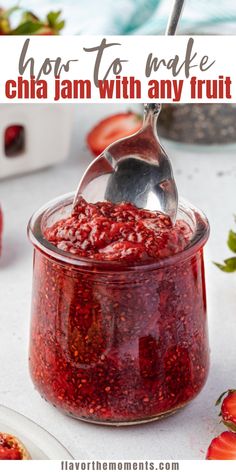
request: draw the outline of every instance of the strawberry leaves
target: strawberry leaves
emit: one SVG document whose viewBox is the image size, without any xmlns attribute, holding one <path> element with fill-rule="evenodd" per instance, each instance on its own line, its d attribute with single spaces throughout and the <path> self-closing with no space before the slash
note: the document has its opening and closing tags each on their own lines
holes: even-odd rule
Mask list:
<svg viewBox="0 0 236 472">
<path fill-rule="evenodd" d="M 218 263 L 214 263 L 219 269 L 225 272 L 230 273 L 235 272 L 236 270 L 236 256 L 230 258 L 228 258 L 223 261 L 223 264 Z M 234 253 L 236 253 L 236 232 L 235 232 L 232 230 L 230 230 L 228 236 L 227 244 L 230 250 Z"/>
<path fill-rule="evenodd" d="M 219 269 L 225 272 L 230 273 L 235 272 L 236 270 L 236 257 L 232 257 L 232 258 L 225 259 L 223 264 L 218 263 L 214 263 Z"/>
<path fill-rule="evenodd" d="M 0 34 L 7 35 L 29 35 L 33 34 L 40 35 L 58 35 L 65 25 L 65 21 L 61 19 L 61 11 L 53 11 L 49 12 L 43 21 L 30 11 L 22 11 L 20 22 L 17 27 L 13 29 L 10 22 L 11 16 L 16 10 L 21 10 L 19 6 L 15 6 L 8 10 L 0 9 Z"/>
<path fill-rule="evenodd" d="M 25 21 L 25 22 L 19 25 L 18 27 L 11 31 L 10 35 L 25 35 L 36 34 L 43 26 L 43 24 L 39 22 Z"/>
<path fill-rule="evenodd" d="M 217 406 L 221 404 L 223 399 L 226 395 L 227 394 L 231 392 L 232 391 L 234 391 L 230 389 L 228 390 L 223 392 L 219 397 L 215 403 L 215 406 Z"/>
<path fill-rule="evenodd" d="M 47 16 L 47 21 L 50 28 L 56 32 L 57 32 L 61 31 L 64 27 L 65 25 L 65 21 L 60 19 L 61 13 L 61 11 L 53 12 L 54 11 L 50 12 L 49 12 Z"/>
<path fill-rule="evenodd" d="M 231 230 L 230 231 L 228 236 L 228 240 L 227 243 L 229 248 L 232 252 L 236 253 L 236 232 L 235 232 Z"/>
</svg>

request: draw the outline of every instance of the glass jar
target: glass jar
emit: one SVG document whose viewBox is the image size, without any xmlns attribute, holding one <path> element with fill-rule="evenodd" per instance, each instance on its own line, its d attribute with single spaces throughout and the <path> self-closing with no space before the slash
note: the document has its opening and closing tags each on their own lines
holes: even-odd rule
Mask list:
<svg viewBox="0 0 236 472">
<path fill-rule="evenodd" d="M 236 104 L 207 104 L 197 103 L 195 104 L 164 104 L 158 120 L 158 132 L 161 137 L 167 139 L 174 144 L 183 145 L 181 149 L 189 150 L 189 146 L 194 146 L 197 150 L 206 149 L 219 152 L 223 149 L 235 149 L 236 145 Z"/>
<path fill-rule="evenodd" d="M 168 104 L 163 104 L 162 111 L 159 116 L 158 121 L 158 132 L 161 137 L 168 140 L 168 146 L 183 152 L 205 152 L 214 154 L 216 153 L 235 152 L 236 146 L 236 103 L 182 103 L 180 104 L 170 103 Z M 181 34 L 189 36 L 206 36 L 206 43 L 208 35 L 222 36 L 227 30 L 227 35 L 236 35 L 236 24 L 232 16 L 232 22 L 228 11 L 225 18 L 221 15 L 215 19 L 212 15 L 211 21 L 200 21 L 197 25 L 194 21 L 194 29 L 182 28 Z"/>
<path fill-rule="evenodd" d="M 50 244 L 43 236 L 45 229 L 60 219 L 68 216 L 71 212 L 73 195 L 67 195 L 54 200 L 34 214 L 29 224 L 29 237 L 34 246 L 34 265 L 30 351 L 30 369 L 33 382 L 43 397 L 64 412 L 77 418 L 97 423 L 118 425 L 151 421 L 173 412 L 187 404 L 200 392 L 207 378 L 209 357 L 206 311 L 206 297 L 204 271 L 203 248 L 208 238 L 209 226 L 205 216 L 197 209 L 184 202 L 180 203 L 178 218 L 186 220 L 193 230 L 192 240 L 182 252 L 156 262 L 127 266 L 121 262 L 101 261 L 77 257 L 67 253 Z"/>
</svg>

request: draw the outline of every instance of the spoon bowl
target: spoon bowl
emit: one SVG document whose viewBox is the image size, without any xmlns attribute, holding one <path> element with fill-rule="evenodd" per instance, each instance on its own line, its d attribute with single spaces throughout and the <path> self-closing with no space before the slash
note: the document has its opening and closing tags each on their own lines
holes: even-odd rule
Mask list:
<svg viewBox="0 0 236 472">
<path fill-rule="evenodd" d="M 159 210 L 169 215 L 173 222 L 175 221 L 178 204 L 178 196 L 171 165 L 168 157 L 160 143 L 157 135 L 156 126 L 158 115 L 161 107 L 157 104 L 145 105 L 144 121 L 141 130 L 129 137 L 118 140 L 105 149 L 105 151 L 93 161 L 83 176 L 76 194 L 74 202 L 75 207 L 81 197 L 92 203 L 106 200 L 115 203 L 125 201 L 130 202 L 141 208 L 152 210 Z"/>
<path fill-rule="evenodd" d="M 143 125 L 140 131 L 128 137 L 118 140 L 109 146 L 93 161 L 84 174 L 80 182 L 74 199 L 73 208 L 77 206 L 82 196 L 88 202 L 93 203 L 106 200 L 114 203 L 129 202 L 140 208 L 156 211 L 161 211 L 169 216 L 174 225 L 178 208 L 178 194 L 170 161 L 167 155 L 159 141 L 157 133 L 157 119 L 161 109 L 161 104 L 145 104 Z M 174 0 L 166 31 L 166 35 L 174 35 L 176 30 L 185 0 Z"/>
</svg>

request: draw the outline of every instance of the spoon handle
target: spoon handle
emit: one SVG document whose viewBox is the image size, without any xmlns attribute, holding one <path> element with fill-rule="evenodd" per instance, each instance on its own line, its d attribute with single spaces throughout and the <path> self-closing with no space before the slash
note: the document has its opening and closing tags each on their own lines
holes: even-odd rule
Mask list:
<svg viewBox="0 0 236 472">
<path fill-rule="evenodd" d="M 150 125 L 152 128 L 155 133 L 156 128 L 158 116 L 161 110 L 161 104 L 157 103 L 145 103 L 144 106 L 143 126 L 143 127 L 148 126 Z"/>
<path fill-rule="evenodd" d="M 174 0 L 173 3 L 171 11 L 169 16 L 165 34 L 168 35 L 175 35 L 175 34 L 178 24 L 183 8 L 185 0 Z"/>
<path fill-rule="evenodd" d="M 161 108 L 161 104 L 157 103 L 145 103 L 144 106 L 144 112 L 146 116 L 149 112 L 152 112 L 152 114 L 157 115 L 160 113 Z"/>
<path fill-rule="evenodd" d="M 173 3 L 171 11 L 169 16 L 165 34 L 168 35 L 175 35 L 175 34 L 178 24 L 183 8 L 185 0 L 173 0 Z M 157 104 L 147 103 L 149 104 L 144 104 L 144 120 L 147 119 L 148 114 L 151 113 L 157 117 L 160 112 L 161 108 L 161 104 Z"/>
</svg>

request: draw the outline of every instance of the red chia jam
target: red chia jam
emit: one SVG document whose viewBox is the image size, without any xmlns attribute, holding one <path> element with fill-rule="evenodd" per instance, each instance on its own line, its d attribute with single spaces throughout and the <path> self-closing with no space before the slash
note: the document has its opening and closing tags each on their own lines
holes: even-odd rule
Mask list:
<svg viewBox="0 0 236 472">
<path fill-rule="evenodd" d="M 186 204 L 181 204 L 175 226 L 166 214 L 139 209 L 129 203 L 113 204 L 109 202 L 89 204 L 82 199 L 75 211 L 71 214 L 73 196 L 64 196 L 50 203 L 33 216 L 29 225 L 29 235 L 34 247 L 34 270 L 30 356 L 30 368 L 33 382 L 43 397 L 57 407 L 72 416 L 89 421 L 112 424 L 138 423 L 152 420 L 175 411 L 189 402 L 200 392 L 207 378 L 209 360 L 203 251 L 209 232 L 208 222 L 200 211 Z"/>
</svg>

